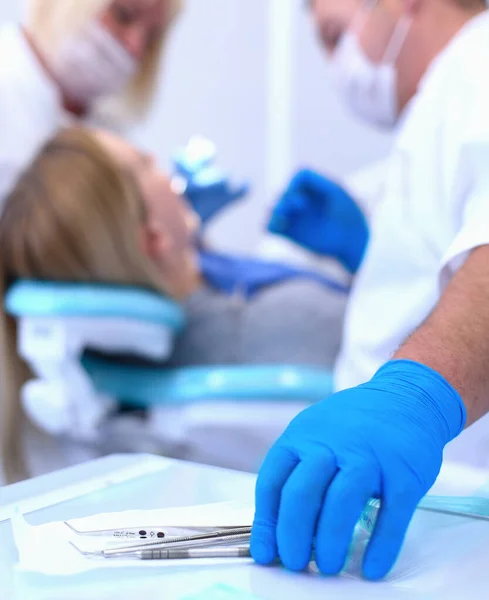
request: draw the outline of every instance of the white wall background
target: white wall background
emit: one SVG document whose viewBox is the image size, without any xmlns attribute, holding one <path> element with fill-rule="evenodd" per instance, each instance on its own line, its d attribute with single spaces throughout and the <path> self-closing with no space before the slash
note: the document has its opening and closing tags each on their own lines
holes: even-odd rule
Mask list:
<svg viewBox="0 0 489 600">
<path fill-rule="evenodd" d="M 217 219 L 211 230 L 212 239 L 225 248 L 241 250 L 253 249 L 260 238 L 268 208 L 272 201 L 270 182 L 269 96 L 270 72 L 271 18 L 280 19 L 288 13 L 291 26 L 290 37 L 285 30 L 276 53 L 277 65 L 284 78 L 283 96 L 277 88 L 274 98 L 278 105 L 275 125 L 291 145 L 286 149 L 280 142 L 283 182 L 294 169 L 303 166 L 314 167 L 337 178 L 385 154 L 389 146 L 389 137 L 377 134 L 355 122 L 342 109 L 331 89 L 326 61 L 316 41 L 311 21 L 302 0 L 186 0 L 187 8 L 174 33 L 169 49 L 160 92 L 153 112 L 148 121 L 133 133 L 133 138 L 156 154 L 163 165 L 167 165 L 170 154 L 178 146 L 185 144 L 190 136 L 197 133 L 207 136 L 217 144 L 220 163 L 237 177 L 253 181 L 253 192 L 247 201 Z M 25 0 L 0 0 L 0 20 L 19 19 Z M 291 60 L 284 63 L 282 52 L 289 46 Z M 280 122 L 288 113 L 290 117 L 280 129 Z M 288 63 L 291 70 L 288 77 L 283 72 Z M 275 164 L 275 187 L 277 187 L 277 164 Z M 274 29 L 280 38 L 280 25 Z M 278 11 L 271 17 L 273 7 Z"/>
</svg>

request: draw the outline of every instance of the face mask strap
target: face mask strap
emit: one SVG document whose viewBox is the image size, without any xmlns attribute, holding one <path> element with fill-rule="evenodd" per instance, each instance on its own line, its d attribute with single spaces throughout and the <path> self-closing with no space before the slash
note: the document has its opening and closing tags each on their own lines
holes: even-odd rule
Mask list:
<svg viewBox="0 0 489 600">
<path fill-rule="evenodd" d="M 403 14 L 398 23 L 389 42 L 383 57 L 382 63 L 395 64 L 398 59 L 412 24 L 412 17 L 408 15 Z M 376 6 L 380 0 L 364 0 L 363 5 L 353 19 L 350 28 L 354 31 L 358 32 L 362 29 L 369 14 Z"/>
<path fill-rule="evenodd" d="M 384 54 L 383 61 L 384 64 L 395 64 L 399 57 L 409 32 L 412 24 L 412 17 L 408 15 L 404 14 L 400 19 L 397 25 L 389 43 Z"/>
</svg>

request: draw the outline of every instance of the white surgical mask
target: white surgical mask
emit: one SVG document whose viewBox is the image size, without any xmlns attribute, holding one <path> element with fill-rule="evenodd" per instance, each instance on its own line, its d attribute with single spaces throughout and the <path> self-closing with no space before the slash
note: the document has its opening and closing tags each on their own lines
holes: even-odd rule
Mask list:
<svg viewBox="0 0 489 600">
<path fill-rule="evenodd" d="M 79 102 L 89 104 L 101 98 L 121 92 L 135 75 L 138 68 L 138 62 L 104 26 L 96 20 L 87 24 L 80 33 L 72 37 L 62 45 L 52 66 L 54 73 L 63 89 L 67 93 L 75 100 Z"/>
<path fill-rule="evenodd" d="M 368 58 L 360 45 L 357 35 L 352 31 L 347 31 L 343 36 L 332 58 L 332 64 L 338 89 L 347 104 L 356 114 L 372 124 L 387 127 L 394 126 L 399 116 L 399 111 L 396 64 L 412 23 L 411 17 L 404 15 L 398 23 L 381 62 L 377 64 Z"/>
</svg>

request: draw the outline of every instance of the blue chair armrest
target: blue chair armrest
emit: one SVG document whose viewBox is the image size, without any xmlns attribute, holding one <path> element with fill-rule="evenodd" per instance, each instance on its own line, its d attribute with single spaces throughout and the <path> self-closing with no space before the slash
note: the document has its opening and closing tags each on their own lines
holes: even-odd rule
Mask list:
<svg viewBox="0 0 489 600">
<path fill-rule="evenodd" d="M 124 399 L 137 406 L 144 407 L 159 405 L 180 405 L 196 403 L 206 400 L 218 401 L 222 400 L 243 401 L 261 400 L 276 401 L 304 401 L 313 403 L 329 396 L 333 390 L 333 378 L 331 372 L 319 369 L 300 366 L 247 366 L 199 367 L 172 369 L 161 367 L 131 366 L 119 364 L 97 357 L 85 357 L 82 364 L 90 376 L 98 392 L 120 399 Z"/>
</svg>

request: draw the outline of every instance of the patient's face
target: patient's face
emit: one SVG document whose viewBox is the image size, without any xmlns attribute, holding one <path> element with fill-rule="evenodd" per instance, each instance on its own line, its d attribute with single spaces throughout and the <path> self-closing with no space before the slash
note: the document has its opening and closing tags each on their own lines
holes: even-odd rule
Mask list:
<svg viewBox="0 0 489 600">
<path fill-rule="evenodd" d="M 197 270 L 196 236 L 200 227 L 200 219 L 184 198 L 173 191 L 169 178 L 157 166 L 152 156 L 142 153 L 119 137 L 104 131 L 98 131 L 96 134 L 98 139 L 116 160 L 133 175 L 140 187 L 145 204 L 147 215 L 146 231 L 144 233 L 146 251 L 167 276 L 176 277 L 195 281 Z"/>
</svg>

